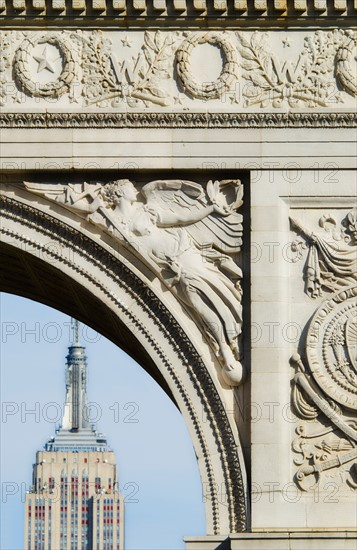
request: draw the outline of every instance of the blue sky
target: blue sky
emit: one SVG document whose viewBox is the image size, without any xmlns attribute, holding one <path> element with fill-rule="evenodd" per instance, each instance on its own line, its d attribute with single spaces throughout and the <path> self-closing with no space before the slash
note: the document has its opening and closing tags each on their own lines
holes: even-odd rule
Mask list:
<svg viewBox="0 0 357 550">
<path fill-rule="evenodd" d="M 82 343 L 87 347 L 88 367 L 88 396 L 99 429 L 104 432 L 117 457 L 121 490 L 126 498 L 126 550 L 173 549 L 184 548 L 182 536 L 204 534 L 204 514 L 199 473 L 192 445 L 181 415 L 166 395 L 147 373 L 120 349 L 91 329 L 81 326 Z M 0 297 L 1 329 L 0 357 L 2 413 L 1 430 L 1 550 L 23 550 L 23 494 L 31 481 L 32 467 L 36 452 L 54 432 L 57 417 L 64 400 L 64 379 L 65 359 L 70 337 L 70 318 L 57 311 L 26 299 L 2 293 Z"/>
</svg>

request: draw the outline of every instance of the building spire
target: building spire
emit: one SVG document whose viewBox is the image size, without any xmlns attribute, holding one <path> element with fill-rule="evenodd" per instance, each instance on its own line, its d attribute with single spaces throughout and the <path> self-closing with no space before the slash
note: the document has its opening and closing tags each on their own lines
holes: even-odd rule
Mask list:
<svg viewBox="0 0 357 550">
<path fill-rule="evenodd" d="M 87 367 L 85 351 L 85 347 L 81 345 L 79 336 L 80 332 L 80 324 L 77 319 L 71 318 L 72 342 L 68 349 L 66 369 L 66 393 L 62 423 L 61 428 L 56 432 L 56 436 L 49 441 L 46 446 L 47 450 L 79 450 L 84 448 L 94 450 L 103 450 L 107 449 L 107 444 L 103 435 L 96 432 L 95 427 L 90 425 L 90 421 L 88 416 L 87 395 Z"/>
<path fill-rule="evenodd" d="M 73 341 L 69 348 L 69 352 L 67 356 L 66 381 L 66 401 L 62 427 L 74 432 L 89 427 L 86 411 L 87 399 L 87 368 L 85 352 L 85 348 L 79 344 L 79 324 L 78 320 L 71 318 L 71 326 L 73 334 Z"/>
<path fill-rule="evenodd" d="M 80 325 L 79 321 L 73 318 L 71 318 L 71 326 L 73 334 L 73 341 L 72 345 L 80 345 L 79 334 L 80 333 L 79 329 Z"/>
</svg>

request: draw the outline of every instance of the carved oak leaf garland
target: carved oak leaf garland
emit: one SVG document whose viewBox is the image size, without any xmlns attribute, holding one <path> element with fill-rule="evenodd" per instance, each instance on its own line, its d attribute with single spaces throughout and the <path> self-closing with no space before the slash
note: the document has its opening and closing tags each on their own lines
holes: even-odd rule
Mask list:
<svg viewBox="0 0 357 550">
<path fill-rule="evenodd" d="M 4 31 L 0 33 L 0 106 L 5 105 L 6 97 L 6 84 L 8 80 L 7 71 L 11 66 L 10 60 L 10 56 L 11 36 L 8 31 Z"/>
<path fill-rule="evenodd" d="M 352 31 L 346 31 L 347 38 L 339 49 L 336 55 L 336 78 L 346 92 L 353 96 L 357 96 L 357 80 L 356 71 L 351 71 L 351 64 L 353 60 L 353 52 L 356 46 L 357 40 L 356 38 L 357 34 Z"/>
<path fill-rule="evenodd" d="M 23 91 L 29 95 L 34 97 L 51 98 L 58 98 L 70 90 L 76 74 L 77 65 L 73 50 L 72 44 L 68 41 L 66 36 L 58 33 L 50 33 L 38 36 L 34 33 L 23 41 L 15 53 L 14 62 L 14 72 L 15 78 Z M 59 51 L 63 60 L 63 67 L 60 76 L 55 80 L 42 85 L 34 81 L 30 69 L 30 61 L 33 48 L 39 44 L 49 44 L 56 47 Z"/>
<path fill-rule="evenodd" d="M 226 34 L 214 32 L 209 32 L 204 34 L 195 33 L 184 40 L 176 52 L 176 67 L 178 76 L 185 92 L 195 98 L 206 100 L 215 99 L 222 97 L 224 93 L 232 89 L 238 77 L 238 62 L 236 48 L 232 43 L 230 38 L 230 34 Z M 219 47 L 223 54 L 223 68 L 220 75 L 216 81 L 201 84 L 196 81 L 191 72 L 190 59 L 193 49 L 198 45 L 207 43 Z"/>
<path fill-rule="evenodd" d="M 244 70 L 244 75 L 247 80 L 250 80 L 253 85 L 251 89 L 247 88 L 245 92 L 247 99 L 244 105 L 249 106 L 259 102 L 264 107 L 271 90 L 275 90 L 277 93 L 276 99 L 280 98 L 280 87 L 273 68 L 272 60 L 272 56 L 269 52 L 268 41 L 268 34 L 264 32 L 261 36 L 257 33 L 253 33 L 249 41 L 243 33 L 236 33 L 240 42 L 238 49 L 241 55 L 242 59 L 241 65 Z"/>
</svg>

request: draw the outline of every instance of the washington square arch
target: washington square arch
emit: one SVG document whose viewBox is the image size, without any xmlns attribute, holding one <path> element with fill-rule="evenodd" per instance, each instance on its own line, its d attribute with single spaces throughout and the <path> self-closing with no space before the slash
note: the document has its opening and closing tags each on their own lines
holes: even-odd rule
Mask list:
<svg viewBox="0 0 357 550">
<path fill-rule="evenodd" d="M 356 272 L 357 242 L 356 185 L 356 3 L 350 0 L 0 0 L 1 290 L 36 300 L 73 316 L 100 332 L 131 355 L 169 395 L 184 417 L 198 460 L 206 518 L 206 536 L 183 536 L 187 549 L 355 549 L 356 493 L 356 373 L 357 369 Z"/>
</svg>

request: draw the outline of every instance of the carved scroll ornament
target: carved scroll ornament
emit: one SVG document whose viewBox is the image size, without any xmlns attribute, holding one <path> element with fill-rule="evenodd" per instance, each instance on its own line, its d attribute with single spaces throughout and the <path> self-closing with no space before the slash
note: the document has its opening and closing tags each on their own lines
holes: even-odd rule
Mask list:
<svg viewBox="0 0 357 550">
<path fill-rule="evenodd" d="M 222 373 L 224 380 L 231 385 L 239 385 L 243 379 L 243 371 L 239 338 L 242 326 L 242 313 L 240 280 L 243 274 L 233 258 L 240 249 L 242 242 L 242 216 L 236 211 L 242 204 L 243 188 L 239 181 L 208 182 L 206 189 L 194 182 L 179 180 L 159 180 L 146 184 L 140 191 L 128 180 L 119 180 L 104 184 L 84 184 L 54 185 L 25 183 L 26 189 L 44 196 L 85 217 L 89 221 L 103 229 L 138 254 L 151 266 L 166 285 L 189 311 L 208 338 L 223 366 Z"/>
</svg>

